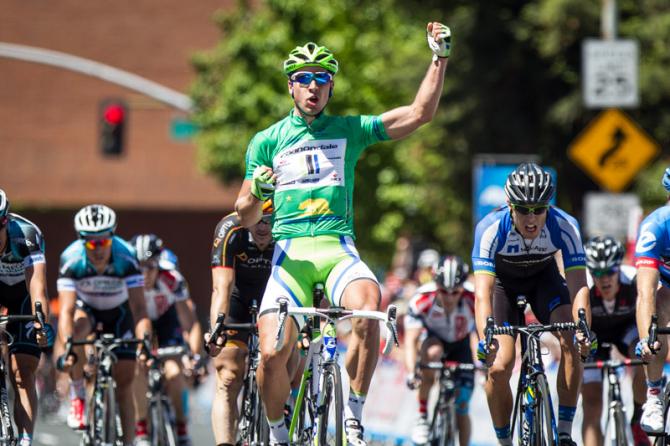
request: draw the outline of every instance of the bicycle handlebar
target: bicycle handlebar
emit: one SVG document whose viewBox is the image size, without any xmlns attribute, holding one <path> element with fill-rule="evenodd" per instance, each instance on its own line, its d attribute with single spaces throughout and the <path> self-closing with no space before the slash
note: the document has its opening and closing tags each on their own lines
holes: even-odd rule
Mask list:
<svg viewBox="0 0 670 446">
<path fill-rule="evenodd" d="M 614 369 L 624 367 L 630 367 L 642 365 L 647 364 L 647 362 L 643 360 L 637 359 L 632 359 L 626 358 L 622 360 L 617 359 L 604 361 L 602 360 L 595 361 L 588 363 L 584 363 L 584 369 L 604 369 L 609 368 Z"/>
<path fill-rule="evenodd" d="M 394 305 L 389 305 L 386 312 L 370 310 L 350 310 L 338 307 L 334 308 L 323 309 L 312 307 L 288 307 L 288 299 L 284 298 L 278 298 L 279 308 L 275 310 L 278 314 L 278 327 L 277 334 L 275 338 L 275 350 L 281 350 L 284 344 L 284 337 L 286 321 L 289 315 L 304 316 L 315 316 L 333 323 L 352 318 L 361 318 L 377 320 L 383 322 L 387 329 L 383 354 L 387 355 L 390 351 L 393 345 L 399 346 L 398 340 L 396 323 L 397 319 L 397 307 Z"/>
<path fill-rule="evenodd" d="M 483 371 L 488 370 L 484 367 L 478 366 L 472 363 L 461 363 L 454 361 L 432 361 L 434 362 L 422 363 L 418 363 L 417 366 L 419 369 L 438 370 L 448 369 L 450 372 L 461 371 L 474 371 L 479 370 Z"/>
</svg>

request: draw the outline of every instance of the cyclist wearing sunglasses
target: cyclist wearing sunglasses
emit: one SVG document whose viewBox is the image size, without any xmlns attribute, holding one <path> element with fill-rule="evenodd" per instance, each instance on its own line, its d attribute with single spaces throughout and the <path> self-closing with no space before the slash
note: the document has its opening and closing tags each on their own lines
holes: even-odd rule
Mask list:
<svg viewBox="0 0 670 446">
<path fill-rule="evenodd" d="M 116 227 L 116 213 L 108 207 L 97 203 L 83 207 L 75 216 L 74 225 L 79 238 L 67 247 L 61 255 L 60 269 L 57 284 L 60 305 L 59 338 L 63 344 L 70 335 L 76 340 L 83 340 L 91 333 L 101 327 L 103 333 L 110 333 L 117 337 L 134 337 L 141 338 L 151 333 L 151 323 L 147 316 L 143 287 L 144 281 L 132 248 L 128 243 L 114 234 Z M 119 360 L 114 366 L 114 378 L 117 384 L 117 398 L 119 402 L 124 444 L 129 445 L 133 442 L 135 418 L 132 387 L 135 370 L 136 351 L 131 348 L 119 347 L 114 351 Z M 73 355 L 58 358 L 57 366 L 70 374 L 70 399 L 71 405 L 68 423 L 73 429 L 83 429 L 85 392 L 83 370 L 86 359 L 83 348 L 73 348 Z"/>
<path fill-rule="evenodd" d="M 429 393 L 434 382 L 435 371 L 416 369 L 417 359 L 422 363 L 446 360 L 464 363 L 473 363 L 473 358 L 470 339 L 474 334 L 474 296 L 471 283 L 466 282 L 469 268 L 459 256 L 446 256 L 433 266 L 433 280 L 420 287 L 409 303 L 409 310 L 404 320 L 405 334 L 405 366 L 410 372 L 407 378 L 407 384 L 410 389 L 418 389 L 419 415 L 414 427 L 411 438 L 414 444 L 419 445 L 427 444 L 429 439 L 428 402 Z M 474 385 L 474 372 L 458 371 L 455 380 L 457 385 L 456 410 L 460 445 L 465 446 L 469 444 L 470 432 L 469 403 Z"/>
<path fill-rule="evenodd" d="M 649 433 L 660 433 L 664 430 L 663 379 L 663 369 L 668 350 L 666 336 L 659 336 L 654 346 L 648 346 L 648 333 L 652 314 L 657 314 L 659 327 L 666 327 L 670 321 L 670 207 L 666 205 L 654 211 L 641 222 L 635 250 L 637 274 L 637 283 L 638 299 L 636 313 L 637 326 L 641 339 L 635 352 L 649 363 L 644 366 L 647 379 L 647 398 L 640 423 L 643 429 Z M 670 195 L 670 168 L 665 171 L 661 183 Z"/>
<path fill-rule="evenodd" d="M 605 343 L 616 346 L 620 353 L 633 358 L 638 340 L 638 335 L 635 319 L 635 312 L 637 292 L 635 282 L 635 268 L 621 264 L 624 254 L 623 244 L 611 236 L 599 236 L 588 240 L 585 245 L 586 264 L 593 284 L 590 288 L 590 299 L 592 315 L 591 330 L 597 334 L 600 345 L 595 355 L 596 360 L 610 360 L 610 349 L 601 347 Z M 600 446 L 604 443 L 601 429 L 602 400 L 602 371 L 597 369 L 584 370 L 582 390 L 584 419 L 582 429 L 584 446 Z M 639 424 L 646 391 L 643 369 L 636 366 L 633 370 L 633 379 L 632 388 L 634 400 L 634 408 L 631 426 L 635 446 L 647 446 L 651 443 Z"/>
<path fill-rule="evenodd" d="M 404 138 L 434 117 L 443 88 L 444 75 L 450 50 L 450 30 L 439 22 L 427 24 L 427 39 L 434 56 L 413 103 L 378 115 L 354 116 L 332 116 L 323 112 L 333 91 L 339 65 L 332 52 L 311 42 L 293 49 L 284 63 L 284 71 L 288 78 L 287 86 L 295 104 L 288 117 L 255 135 L 247 149 L 246 174 L 236 205 L 242 224 L 249 227 L 260 219 L 262 202 L 274 195 L 275 206 L 273 235 L 277 242 L 273 263 L 274 273 L 269 280 L 262 306 L 259 324 L 262 358 L 259 370 L 259 382 L 271 429 L 271 444 L 288 443 L 288 432 L 284 423 L 284 406 L 291 386 L 286 366 L 291 354 L 299 327 L 289 324 L 286 331 L 287 341 L 280 352 L 273 350 L 277 327 L 276 314 L 264 313 L 276 306 L 279 296 L 291 296 L 290 304 L 300 306 L 311 305 L 313 285 L 324 282 L 330 304 L 351 309 L 377 310 L 380 299 L 379 283 L 370 269 L 361 261 L 354 244 L 353 215 L 354 170 L 358 159 L 366 147 L 381 141 Z M 355 319 L 346 359 L 346 367 L 351 377 L 351 388 L 345 415 L 345 427 L 348 445 L 365 445 L 361 423 L 361 412 L 377 360 L 379 345 L 379 328 L 376 322 Z"/>
<path fill-rule="evenodd" d="M 189 348 L 195 359 L 188 364 L 189 375 L 193 375 L 194 370 L 202 348 L 202 329 L 194 311 L 195 307 L 190 297 L 187 283 L 182 274 L 174 268 L 163 269 L 167 262 L 161 262 L 164 247 L 162 239 L 154 234 L 138 234 L 130 240 L 144 278 L 144 294 L 148 316 L 152 323 L 155 344 L 159 347 L 182 345 L 188 340 Z M 188 419 L 187 406 L 188 392 L 181 361 L 169 358 L 164 361 L 165 382 L 167 393 L 170 397 L 175 413 L 175 420 L 179 446 L 191 446 L 191 441 L 188 431 Z M 137 411 L 135 429 L 135 446 L 150 446 L 146 416 L 147 412 L 147 377 L 145 371 L 138 368 L 135 375 L 134 392 Z"/>
<path fill-rule="evenodd" d="M 472 259 L 475 276 L 476 320 L 480 340 L 477 355 L 490 367 L 485 388 L 496 434 L 500 445 L 511 445 L 510 419 L 512 410 L 512 394 L 509 386 L 515 359 L 515 340 L 508 336 L 497 336 L 492 346 L 485 346 L 484 328 L 488 317 L 493 316 L 496 324 L 520 324 L 516 302 L 518 296 L 525 296 L 535 315 L 542 324 L 577 321 L 577 310 L 583 307 L 586 311 L 587 321 L 591 318 L 584 252 L 577 221 L 565 212 L 549 204 L 555 189 L 551 175 L 535 163 L 522 163 L 508 176 L 505 187 L 508 204 L 490 213 L 476 227 Z M 588 340 L 578 331 L 576 346 L 571 333 L 557 335 L 562 351 L 557 383 L 559 410 L 558 425 L 560 446 L 574 445 L 571 436 L 572 422 L 578 398 L 581 375 L 580 355 L 585 358 L 597 345 L 596 339 Z M 560 250 L 566 277 L 560 274 L 556 255 Z"/>
<path fill-rule="evenodd" d="M 14 213 L 9 213 L 10 203 L 4 191 L 0 189 L 0 305 L 6 309 L 9 315 L 31 315 L 36 302 L 40 302 L 45 312 L 49 308 L 46 296 L 46 271 L 44 239 L 40 230 L 34 223 Z M 40 328 L 38 324 L 12 322 L 5 327 L 15 340 L 9 347 L 10 360 L 8 372 L 16 395 L 14 402 L 14 420 L 18 429 L 19 446 L 31 445 L 38 400 L 35 384 L 35 374 L 41 354 L 40 347 L 46 347 L 52 344 L 55 335 L 51 326 L 47 325 L 47 337 L 33 328 Z"/>
<path fill-rule="evenodd" d="M 213 288 L 209 323 L 213 326 L 219 313 L 225 313 L 225 323 L 251 323 L 250 307 L 253 300 L 260 304 L 270 272 L 274 247 L 271 233 L 272 201 L 268 200 L 263 206 L 262 218 L 254 225 L 247 229 L 242 226 L 236 213 L 229 214 L 220 221 L 215 229 L 211 259 Z M 212 427 L 217 445 L 236 445 L 238 418 L 237 398 L 243 384 L 246 360 L 248 355 L 247 346 L 248 330 L 239 330 L 211 340 L 207 332 L 204 340 L 208 345 L 217 371 L 216 378 L 216 392 L 212 409 Z"/>
</svg>

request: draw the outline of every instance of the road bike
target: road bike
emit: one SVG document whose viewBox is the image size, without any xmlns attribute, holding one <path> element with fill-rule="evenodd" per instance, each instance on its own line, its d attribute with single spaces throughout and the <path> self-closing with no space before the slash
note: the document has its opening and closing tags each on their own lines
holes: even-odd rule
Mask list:
<svg viewBox="0 0 670 446">
<path fill-rule="evenodd" d="M 93 353 L 89 357 L 93 371 L 94 379 L 93 390 L 86 405 L 86 423 L 80 443 L 81 446 L 123 446 L 123 433 L 116 396 L 116 383 L 113 377 L 112 370 L 113 366 L 118 360 L 113 350 L 117 347 L 142 344 L 146 353 L 150 350 L 149 339 L 129 339 L 117 338 L 111 333 L 101 333 L 94 339 L 75 341 L 71 336 L 66 340 L 64 357 L 76 356 L 72 351 L 73 346 L 93 346 Z"/>
<path fill-rule="evenodd" d="M 417 368 L 421 370 L 430 370 L 438 372 L 438 380 L 439 388 L 438 397 L 435 402 L 433 409 L 429 426 L 429 435 L 427 444 L 431 446 L 454 446 L 459 444 L 458 429 L 456 418 L 456 397 L 457 391 L 455 379 L 458 372 L 473 372 L 476 370 L 486 370 L 471 363 L 461 363 L 443 360 L 434 362 L 422 363 L 417 364 Z"/>
<path fill-rule="evenodd" d="M 251 323 L 225 323 L 225 314 L 219 313 L 210 333 L 210 339 L 215 340 L 228 330 L 246 330 L 250 333 L 247 340 L 248 358 L 245 373 L 239 424 L 239 438 L 242 446 L 259 446 L 269 444 L 269 429 L 257 383 L 257 371 L 260 359 L 260 355 L 257 322 L 258 310 L 258 303 L 254 299 L 250 306 Z"/>
<path fill-rule="evenodd" d="M 5 354 L 0 351 L 0 445 L 5 446 L 13 446 L 17 444 L 17 439 L 13 424 L 13 417 L 10 409 L 8 388 L 6 380 L 7 378 L 7 366 L 5 362 Z M 21 323 L 26 322 L 40 322 L 43 331 L 45 326 L 45 318 L 40 301 L 35 303 L 35 315 L 10 315 L 0 316 L 0 335 L 3 339 L 0 345 L 0 350 L 4 351 L 6 347 L 10 346 L 14 342 L 14 338 L 7 330 L 7 324 L 17 322 Z"/>
<path fill-rule="evenodd" d="M 289 437 L 292 443 L 300 445 L 313 445 L 344 444 L 344 409 L 342 384 L 336 327 L 339 322 L 354 318 L 362 318 L 382 321 L 386 327 L 386 335 L 383 355 L 388 354 L 393 345 L 398 345 L 396 323 L 396 306 L 390 305 L 386 312 L 365 310 L 350 310 L 340 307 L 323 308 L 313 307 L 289 307 L 287 298 L 281 296 L 277 301 L 279 305 L 277 309 L 278 329 L 274 346 L 276 350 L 281 350 L 284 344 L 284 336 L 288 316 L 307 318 L 305 326 L 301 331 L 307 344 L 304 368 L 289 427 Z M 315 287 L 315 305 L 319 304 L 323 296 L 323 285 L 318 283 Z"/>
<path fill-rule="evenodd" d="M 584 309 L 579 309 L 578 314 L 579 319 L 578 323 L 570 322 L 562 322 L 544 325 L 540 324 L 530 324 L 526 326 L 496 326 L 492 317 L 488 318 L 485 330 L 486 338 L 486 346 L 491 345 L 493 335 L 509 335 L 515 337 L 520 334 L 521 340 L 521 364 L 513 413 L 511 429 L 513 433 L 518 426 L 518 444 L 522 446 L 554 446 L 559 444 L 557 424 L 543 363 L 540 335 L 545 332 L 556 332 L 581 330 L 587 339 L 591 339 L 591 334 L 587 324 Z M 521 318 L 526 305 L 525 296 L 520 296 L 517 300 L 517 306 Z"/>
<path fill-rule="evenodd" d="M 600 360 L 584 364 L 584 369 L 601 369 L 606 378 L 608 387 L 606 404 L 607 410 L 606 427 L 604 440 L 606 445 L 613 446 L 626 446 L 632 443 L 629 438 L 624 405 L 621 396 L 620 384 L 617 371 L 622 368 L 627 367 L 639 366 L 645 364 L 644 360 L 627 358 L 622 360 L 612 359 L 604 361 Z"/>
</svg>

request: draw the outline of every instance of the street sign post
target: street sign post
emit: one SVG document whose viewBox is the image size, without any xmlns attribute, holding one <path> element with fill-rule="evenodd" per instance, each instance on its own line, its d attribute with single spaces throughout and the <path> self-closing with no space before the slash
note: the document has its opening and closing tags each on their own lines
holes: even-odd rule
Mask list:
<svg viewBox="0 0 670 446">
<path fill-rule="evenodd" d="M 619 192 L 626 188 L 640 170 L 660 152 L 660 147 L 648 134 L 626 115 L 617 109 L 610 109 L 599 114 L 575 140 L 568 150 L 568 157 L 590 176 L 596 182 L 602 187 L 612 192 Z"/>
<path fill-rule="evenodd" d="M 640 204 L 639 198 L 634 194 L 617 194 L 597 192 L 588 192 L 584 198 L 584 209 L 585 231 L 588 237 L 607 235 L 612 236 L 620 240 L 626 240 L 628 234 L 631 217 Z"/>
<path fill-rule="evenodd" d="M 587 39 L 582 43 L 582 64 L 583 98 L 585 106 L 589 108 L 628 107 L 637 107 L 639 103 L 638 84 L 638 74 L 639 46 L 637 41 L 630 39 L 609 40 Z"/>
</svg>

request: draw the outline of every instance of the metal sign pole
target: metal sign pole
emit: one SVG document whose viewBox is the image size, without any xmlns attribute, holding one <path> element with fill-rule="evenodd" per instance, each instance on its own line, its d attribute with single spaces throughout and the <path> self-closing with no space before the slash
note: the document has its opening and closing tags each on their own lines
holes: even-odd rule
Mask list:
<svg viewBox="0 0 670 446">
<path fill-rule="evenodd" d="M 618 25 L 618 15 L 617 0 L 602 0 L 601 21 L 601 32 L 603 40 L 613 40 L 617 39 Z"/>
</svg>

